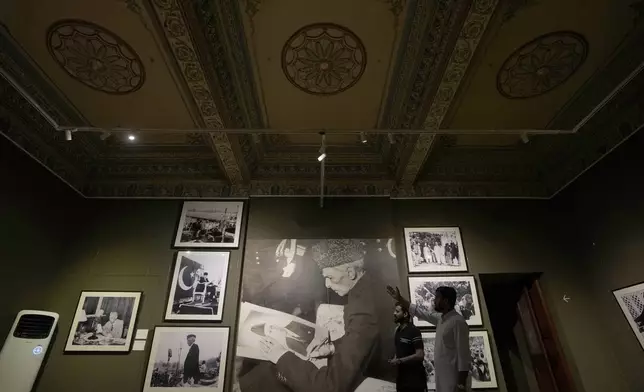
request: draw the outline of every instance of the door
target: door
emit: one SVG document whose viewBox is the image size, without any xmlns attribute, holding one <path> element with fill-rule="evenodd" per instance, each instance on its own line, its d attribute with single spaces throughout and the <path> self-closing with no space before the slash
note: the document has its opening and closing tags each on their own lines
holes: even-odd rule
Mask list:
<svg viewBox="0 0 644 392">
<path fill-rule="evenodd" d="M 557 336 L 551 317 L 545 305 L 538 280 L 535 280 L 531 286 L 525 288 L 517 304 L 517 313 L 526 337 L 535 375 L 541 392 L 575 392 L 573 381 L 560 345 Z"/>
</svg>

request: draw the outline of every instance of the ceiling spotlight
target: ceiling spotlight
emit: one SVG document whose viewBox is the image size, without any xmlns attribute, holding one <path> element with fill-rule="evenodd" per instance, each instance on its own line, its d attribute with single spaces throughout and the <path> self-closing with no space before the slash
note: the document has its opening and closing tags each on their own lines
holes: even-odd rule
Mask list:
<svg viewBox="0 0 644 392">
<path fill-rule="evenodd" d="M 134 141 L 136 140 L 136 136 L 132 134 L 128 135 L 128 140 L 133 141 Z"/>
<path fill-rule="evenodd" d="M 317 160 L 321 162 L 326 158 L 326 154 L 321 148 L 320 153 L 320 154 L 317 159 L 319 159 Z"/>
<path fill-rule="evenodd" d="M 387 133 L 387 137 L 390 144 L 395 144 L 395 139 L 393 134 L 391 133 Z"/>
<path fill-rule="evenodd" d="M 529 138 L 527 133 L 522 133 L 521 135 L 521 139 L 523 143 L 527 144 L 529 142 Z"/>
<path fill-rule="evenodd" d="M 67 141 L 71 141 L 72 139 L 72 130 L 68 129 L 64 131 L 65 133 L 65 140 Z"/>
<path fill-rule="evenodd" d="M 367 139 L 364 132 L 360 132 L 360 139 L 362 144 L 366 144 L 367 143 Z"/>
<path fill-rule="evenodd" d="M 321 146 L 319 150 L 319 154 L 320 154 L 317 159 L 318 159 L 319 162 L 323 162 L 326 157 L 326 139 L 325 132 L 321 131 L 323 132 L 318 133 L 321 135 Z"/>
<path fill-rule="evenodd" d="M 101 140 L 105 140 L 111 136 L 111 132 L 105 131 L 103 132 L 102 132 L 100 136 L 99 136 Z"/>
</svg>

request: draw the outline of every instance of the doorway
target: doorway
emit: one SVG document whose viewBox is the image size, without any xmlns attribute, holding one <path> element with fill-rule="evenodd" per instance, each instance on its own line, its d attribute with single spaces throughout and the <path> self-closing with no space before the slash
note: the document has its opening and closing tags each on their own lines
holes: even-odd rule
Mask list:
<svg viewBox="0 0 644 392">
<path fill-rule="evenodd" d="M 552 321 L 542 294 L 539 282 L 540 274 L 480 274 L 481 287 L 484 294 L 502 368 L 508 392 L 575 392 L 575 387 Z"/>
</svg>

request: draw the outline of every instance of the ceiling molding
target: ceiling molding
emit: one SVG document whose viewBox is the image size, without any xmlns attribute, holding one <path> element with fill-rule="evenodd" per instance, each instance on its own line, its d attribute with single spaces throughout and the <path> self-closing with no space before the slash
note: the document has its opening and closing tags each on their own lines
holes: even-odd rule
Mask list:
<svg viewBox="0 0 644 392">
<path fill-rule="evenodd" d="M 245 197 L 320 197 L 320 182 L 314 180 L 274 179 L 252 180 L 248 186 L 232 187 L 224 182 L 200 180 L 154 181 L 97 181 L 86 184 L 83 194 L 89 198 L 190 198 Z M 373 180 L 369 181 L 349 179 L 328 181 L 325 184 L 325 196 L 336 196 L 353 197 L 358 196 L 404 198 L 445 199 L 496 198 L 519 199 L 547 199 L 549 195 L 543 193 L 541 189 L 533 184 L 476 182 L 471 183 L 453 182 L 420 182 L 412 188 L 396 187 L 394 180 Z"/>
<path fill-rule="evenodd" d="M 644 72 L 641 72 L 627 85 L 573 135 L 562 135 L 558 137 L 544 136 L 535 137 L 531 144 L 540 158 L 539 163 L 540 171 L 548 174 L 546 178 L 549 194 L 553 195 L 558 193 L 589 167 L 595 164 L 626 139 L 630 137 L 644 122 L 642 105 L 644 86 Z M 580 88 L 575 95 L 554 118 L 549 124 L 550 128 L 563 126 L 573 128 L 592 111 L 623 81 L 625 76 L 644 63 L 644 51 L 640 50 L 644 44 L 644 22 L 634 26 L 630 36 L 621 46 L 613 57 Z"/>
<path fill-rule="evenodd" d="M 490 20 L 499 3 L 498 0 L 474 0 L 464 21 L 439 85 L 431 100 L 431 105 L 421 128 L 433 130 L 440 129 L 441 124 L 451 105 L 467 72 L 470 63 L 486 30 Z M 410 156 L 399 178 L 400 183 L 404 185 L 412 184 L 416 181 L 417 177 L 433 147 L 436 136 L 431 134 L 421 134 L 417 138 Z"/>
<path fill-rule="evenodd" d="M 177 89 L 191 116 L 194 129 L 94 129 L 47 75 L 49 60 L 38 65 L 0 24 L 0 65 L 7 80 L 0 80 L 0 132 L 86 197 L 183 198 L 301 196 L 319 197 L 321 166 L 316 160 L 320 146 L 318 124 L 310 123 L 311 129 L 266 129 L 259 86 L 244 26 L 250 29 L 244 6 L 261 4 L 259 0 L 127 0 L 108 5 L 128 14 L 132 29 L 123 29 L 123 38 L 131 42 L 145 62 L 147 51 L 161 49 L 149 65 L 151 83 L 155 67 L 173 76 L 163 88 Z M 376 129 L 328 130 L 324 194 L 330 196 L 365 196 L 399 198 L 549 198 L 642 127 L 644 120 L 644 76 L 623 79 L 644 61 L 644 26 L 639 19 L 630 35 L 604 64 L 592 64 L 601 67 L 551 120 L 547 129 L 533 130 L 448 129 L 450 118 L 462 99 L 474 67 L 485 66 L 482 58 L 504 20 L 532 4 L 532 0 L 412 0 L 406 1 L 374 0 L 380 7 L 405 6 L 396 21 L 400 23 L 389 75 L 380 77 L 387 86 Z M 65 141 L 64 130 L 79 128 L 71 141 Z M 126 32 L 144 34 L 147 48 L 136 38 Z M 81 100 L 95 92 L 88 90 L 73 98 Z M 131 131 L 139 137 L 134 143 L 126 138 Z M 366 135 L 367 143 L 360 141 L 359 133 Z M 380 10 L 387 19 L 390 11 Z"/>
<path fill-rule="evenodd" d="M 15 39 L 5 25 L 0 22 L 0 71 L 15 81 L 40 107 L 46 113 L 58 124 L 85 126 L 91 125 L 88 121 L 72 103 L 44 73 Z M 100 155 L 102 151 L 101 146 L 94 140 L 86 135 L 81 135 L 78 139 L 86 149 L 88 154 Z M 14 94 L 16 86 L 12 86 L 7 89 L 3 85 L 3 94 L 7 93 L 19 100 Z M 44 120 L 39 112 L 34 121 Z M 0 76 L 3 84 L 10 81 Z"/>
<path fill-rule="evenodd" d="M 24 99 L 4 78 L 0 78 L 0 132 L 6 137 L 57 175 L 75 189 L 81 189 L 92 158 L 84 147 L 79 144 L 69 145 L 61 145 L 62 134 L 56 132 L 52 127 L 31 104 Z"/>
<path fill-rule="evenodd" d="M 19 83 L 20 87 L 24 88 L 29 95 L 59 124 L 77 126 L 90 125 L 80 112 L 42 71 L 21 46 L 12 36 L 6 26 L 0 23 L 0 67 Z"/>
<path fill-rule="evenodd" d="M 243 25 L 239 17 L 229 19 L 238 13 L 237 4 L 229 1 L 211 3 L 202 1 L 197 2 L 181 0 L 150 0 L 158 18 L 178 66 L 200 112 L 204 127 L 211 129 L 223 129 L 227 126 L 238 127 L 252 127 L 262 125 L 257 120 L 257 109 L 239 103 L 255 99 L 252 84 L 245 72 L 237 70 L 240 58 L 245 59 L 244 65 L 249 62 L 244 48 L 245 40 L 240 43 L 234 41 L 240 37 L 244 38 Z M 206 143 L 213 148 L 230 183 L 239 184 L 248 181 L 248 172 L 241 155 L 234 152 L 241 148 L 223 132 L 210 132 L 205 137 Z M 237 90 L 236 86 L 245 87 L 246 98 Z M 204 72 L 204 65 L 216 72 Z M 215 16 L 211 7 L 219 7 Z M 232 53 L 232 59 L 227 58 L 227 53 Z M 224 32 L 233 35 L 232 40 Z M 190 26 L 198 26 L 191 30 Z M 223 30 L 221 24 L 225 24 Z"/>
</svg>

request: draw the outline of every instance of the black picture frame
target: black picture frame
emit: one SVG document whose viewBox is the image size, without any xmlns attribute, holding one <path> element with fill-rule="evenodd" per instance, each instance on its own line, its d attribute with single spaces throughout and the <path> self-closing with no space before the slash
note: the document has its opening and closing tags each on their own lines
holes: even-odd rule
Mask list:
<svg viewBox="0 0 644 392">
<path fill-rule="evenodd" d="M 81 290 L 70 327 L 64 350 L 65 353 L 128 353 L 131 351 L 137 326 L 139 312 L 143 298 L 143 291 L 95 290 Z M 108 323 L 102 324 L 98 323 L 100 327 L 96 325 L 96 318 L 106 316 L 111 317 L 110 313 L 100 308 L 103 297 L 118 297 L 118 294 L 126 294 L 119 297 L 132 297 L 134 301 L 129 323 L 126 325 L 122 323 L 123 330 L 127 330 L 127 334 L 126 338 L 112 338 L 110 333 L 105 334 L 103 330 Z M 83 341 L 95 341 L 99 344 L 82 344 L 74 343 L 81 339 L 79 328 L 81 330 L 85 327 L 78 325 L 89 321 L 88 316 L 94 318 L 94 321 L 86 327 L 93 329 L 91 333 L 89 331 L 84 333 L 92 335 L 83 337 Z M 92 298 L 97 296 L 98 298 L 94 315 L 87 315 L 86 311 L 83 307 L 85 298 Z M 123 344 L 112 344 L 115 340 L 119 341 L 120 339 L 124 339 Z M 113 328 L 114 323 L 110 320 L 111 324 L 111 328 Z M 102 340 L 106 344 L 100 344 Z"/>
<path fill-rule="evenodd" d="M 223 392 L 227 387 L 226 382 L 228 359 L 228 354 L 231 342 L 230 331 L 230 326 L 182 325 L 175 325 L 159 324 L 152 327 L 152 336 L 147 353 L 145 371 L 141 388 L 142 392 L 147 392 L 170 388 L 177 392 L 184 391 L 195 390 L 193 386 L 167 385 L 151 386 L 154 372 L 154 359 L 157 355 L 159 348 L 159 344 L 158 340 L 161 333 L 166 332 L 180 332 L 186 335 L 193 334 L 197 335 L 197 339 L 196 343 L 199 344 L 199 337 L 201 332 L 216 332 L 225 335 L 220 353 L 216 388 L 208 388 L 213 392 Z M 166 379 L 157 379 L 157 382 L 166 383 L 183 382 L 183 378 L 178 378 L 179 369 L 177 370 L 171 369 L 170 360 L 174 357 L 178 356 L 177 367 L 181 361 L 181 355 L 173 352 L 172 357 L 168 356 L 166 374 L 174 372 L 174 376 Z"/>
<path fill-rule="evenodd" d="M 614 289 L 612 292 L 618 304 L 623 315 L 635 336 L 640 344 L 641 347 L 644 351 L 644 281 Z"/>
<path fill-rule="evenodd" d="M 242 200 L 230 199 L 214 199 L 212 200 L 202 199 L 196 200 L 185 200 L 182 202 L 175 228 L 172 245 L 173 249 L 216 249 L 220 248 L 231 249 L 236 249 L 240 247 L 241 232 L 241 228 L 243 224 L 244 210 L 246 202 Z M 208 229 L 204 229 L 204 233 L 203 238 L 212 238 L 212 242 L 207 240 L 203 241 L 198 240 L 192 241 L 185 241 L 182 237 L 188 216 L 191 212 L 197 218 L 204 220 L 209 220 L 208 214 L 215 214 L 215 208 L 236 208 L 235 217 L 235 228 L 232 242 L 217 242 L 215 237 L 207 233 Z M 222 238 L 225 238 L 227 230 L 221 232 Z M 201 208 L 203 211 L 190 211 L 191 208 L 196 209 Z"/>
</svg>

